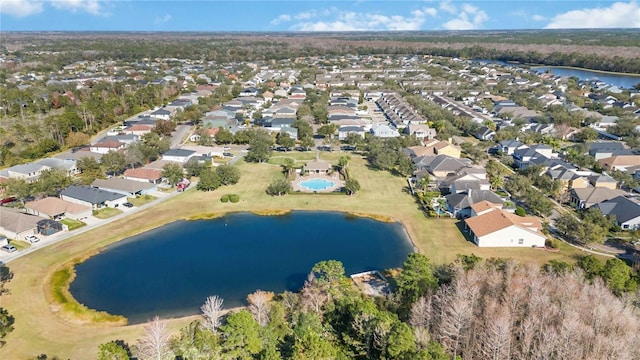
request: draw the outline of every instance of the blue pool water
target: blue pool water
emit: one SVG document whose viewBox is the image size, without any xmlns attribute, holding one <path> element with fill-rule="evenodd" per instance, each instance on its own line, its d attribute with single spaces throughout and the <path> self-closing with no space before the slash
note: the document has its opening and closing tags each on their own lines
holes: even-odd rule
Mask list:
<svg viewBox="0 0 640 360">
<path fill-rule="evenodd" d="M 314 178 L 314 179 L 305 180 L 300 183 L 300 186 L 307 189 L 315 191 L 319 191 L 327 189 L 335 186 L 335 182 L 327 180 L 318 178 Z"/>
</svg>

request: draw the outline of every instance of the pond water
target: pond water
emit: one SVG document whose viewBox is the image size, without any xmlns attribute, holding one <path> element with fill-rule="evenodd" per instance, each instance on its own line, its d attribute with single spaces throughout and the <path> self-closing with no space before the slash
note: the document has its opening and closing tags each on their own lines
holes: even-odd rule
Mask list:
<svg viewBox="0 0 640 360">
<path fill-rule="evenodd" d="M 69 289 L 79 302 L 91 308 L 127 317 L 130 323 L 144 322 L 156 315 L 163 317 L 175 317 L 196 314 L 208 295 L 217 295 L 223 297 L 225 308 L 243 305 L 247 295 L 258 289 L 276 292 L 300 290 L 313 264 L 325 260 L 338 260 L 343 262 L 347 275 L 368 270 L 400 267 L 413 248 L 401 223 L 385 223 L 335 212 L 294 212 L 281 216 L 260 216 L 247 213 L 231 214 L 218 219 L 175 222 L 114 244 L 101 253 L 76 266 L 76 277 Z"/>
<path fill-rule="evenodd" d="M 586 81 L 593 80 L 599 80 L 611 85 L 617 86 L 624 89 L 632 89 L 634 85 L 640 83 L 640 75 L 636 76 L 621 74 L 609 73 L 605 73 L 581 69 L 566 68 L 558 67 L 532 67 L 531 69 L 543 74 L 547 70 L 551 73 L 557 76 L 577 77 L 578 79 Z"/>
</svg>

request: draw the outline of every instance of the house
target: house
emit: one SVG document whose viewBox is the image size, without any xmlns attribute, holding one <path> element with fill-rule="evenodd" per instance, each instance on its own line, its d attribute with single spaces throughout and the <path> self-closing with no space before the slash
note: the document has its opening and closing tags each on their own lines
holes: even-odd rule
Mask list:
<svg viewBox="0 0 640 360">
<path fill-rule="evenodd" d="M 434 139 L 437 134 L 436 129 L 430 127 L 426 124 L 419 124 L 409 123 L 404 130 L 408 135 L 414 135 L 418 139 L 422 141 Z"/>
<path fill-rule="evenodd" d="M 123 194 L 130 197 L 134 197 L 147 194 L 157 190 L 157 186 L 149 182 L 143 182 L 121 178 L 112 177 L 107 179 L 97 179 L 92 182 L 91 186 L 104 190 L 117 193 Z"/>
<path fill-rule="evenodd" d="M 501 204 L 505 202 L 496 194 L 489 190 L 477 190 L 469 189 L 464 192 L 450 194 L 445 196 L 448 207 L 448 211 L 456 217 L 461 218 L 465 218 L 471 216 L 471 206 L 476 203 L 483 201 L 487 201 L 496 204 Z"/>
<path fill-rule="evenodd" d="M 170 120 L 171 115 L 172 115 L 171 111 L 168 110 L 164 108 L 159 108 L 161 109 L 158 109 L 149 114 L 152 117 L 159 119 L 166 120 Z"/>
<path fill-rule="evenodd" d="M 25 164 L 16 165 L 4 170 L 0 170 L 0 178 L 7 179 L 17 179 L 24 180 L 29 183 L 32 183 L 38 180 L 42 172 L 51 169 L 50 167 L 42 164 L 36 163 L 29 163 Z"/>
<path fill-rule="evenodd" d="M 432 140 L 425 143 L 425 147 L 432 149 L 433 155 L 447 155 L 456 158 L 460 158 L 461 156 L 462 149 L 458 146 L 451 143 L 451 140 L 445 141 Z"/>
<path fill-rule="evenodd" d="M 332 169 L 331 164 L 327 161 L 319 159 L 317 156 L 316 159 L 307 162 L 304 167 L 304 172 L 308 174 L 324 174 L 328 173 Z"/>
<path fill-rule="evenodd" d="M 109 191 L 103 190 L 89 186 L 84 186 L 72 185 L 62 190 L 60 197 L 61 199 L 73 203 L 87 206 L 96 209 L 104 207 L 117 207 L 128 201 L 126 195 Z"/>
<path fill-rule="evenodd" d="M 398 137 L 400 136 L 399 132 L 395 129 L 390 127 L 389 125 L 383 124 L 377 124 L 372 127 L 370 131 L 373 136 L 383 138 Z"/>
<path fill-rule="evenodd" d="M 524 144 L 516 139 L 509 139 L 511 140 L 506 140 L 499 142 L 499 147 L 505 155 L 513 155 L 513 153 L 517 150 L 528 147 L 528 146 Z"/>
<path fill-rule="evenodd" d="M 131 125 L 123 129 L 122 132 L 127 135 L 135 135 L 139 137 L 140 137 L 151 132 L 154 128 L 154 126 L 145 124 L 134 124 L 136 125 Z"/>
<path fill-rule="evenodd" d="M 464 168 L 470 167 L 472 163 L 470 159 L 459 159 L 444 155 L 437 155 L 433 156 L 419 156 L 414 158 L 413 161 L 416 166 L 416 170 L 425 170 L 432 174 L 434 177 L 443 179 L 446 177 L 457 173 Z"/>
<path fill-rule="evenodd" d="M 479 202 L 472 205 L 471 206 L 471 217 L 476 216 L 482 215 L 491 211 L 498 209 L 502 209 L 503 205 L 502 204 L 492 203 L 488 201 L 484 200 Z"/>
<path fill-rule="evenodd" d="M 542 231 L 542 224 L 538 218 L 531 216 L 522 217 L 499 209 L 495 209 L 469 218 L 465 220 L 465 225 L 473 239 L 474 243 L 480 247 L 544 247 L 546 238 Z"/>
<path fill-rule="evenodd" d="M 82 220 L 87 218 L 92 215 L 92 208 L 88 206 L 83 205 L 66 201 L 56 197 L 45 197 L 45 198 L 25 203 L 25 207 L 27 213 L 42 217 L 58 220 L 63 218 L 67 218 L 75 220 Z"/>
<path fill-rule="evenodd" d="M 615 189 L 611 189 L 603 187 L 590 187 L 581 189 L 574 188 L 570 190 L 570 203 L 578 209 L 588 208 L 596 204 L 616 197 L 626 195 L 623 191 Z"/>
<path fill-rule="evenodd" d="M 594 173 L 588 177 L 589 184 L 595 187 L 603 187 L 611 189 L 618 189 L 618 181 L 606 174 L 602 174 Z"/>
<path fill-rule="evenodd" d="M 616 170 L 626 172 L 628 168 L 640 166 L 640 155 L 618 155 L 610 157 L 601 159 L 597 161 L 602 168 L 606 170 Z"/>
<path fill-rule="evenodd" d="M 162 170 L 143 167 L 142 168 L 126 169 L 123 175 L 124 179 L 135 181 L 144 182 L 148 182 L 154 184 L 159 184 L 162 179 Z"/>
<path fill-rule="evenodd" d="M 640 204 L 636 201 L 630 199 L 623 196 L 616 196 L 618 197 L 603 201 L 593 206 L 598 209 L 606 216 L 614 216 L 616 224 L 624 230 L 637 230 L 640 226 Z"/>
<path fill-rule="evenodd" d="M 439 184 L 440 191 L 443 193 L 460 193 L 465 192 L 471 189 L 474 190 L 490 190 L 490 184 L 487 178 L 486 169 L 482 168 L 468 167 L 462 169 L 457 173 L 446 178 Z"/>
<path fill-rule="evenodd" d="M 126 145 L 125 143 L 119 141 L 107 140 L 102 141 L 94 144 L 90 146 L 90 151 L 96 153 L 102 154 L 106 154 L 111 151 L 118 151 L 124 149 Z"/>
<path fill-rule="evenodd" d="M 43 218 L 36 216 L 23 213 L 13 208 L 0 206 L 0 232 L 9 238 L 20 240 L 24 240 L 27 235 L 33 235 L 38 233 L 38 224 Z"/>
<path fill-rule="evenodd" d="M 34 163 L 48 167 L 51 169 L 59 170 L 63 172 L 68 176 L 72 176 L 80 173 L 79 169 L 76 166 L 76 161 L 74 160 L 54 158 L 46 158 L 37 161 Z"/>
<path fill-rule="evenodd" d="M 190 158 L 196 155 L 196 152 L 192 150 L 178 149 L 170 149 L 161 155 L 162 160 L 181 163 L 183 164 L 187 162 Z"/>
<path fill-rule="evenodd" d="M 496 133 L 495 131 L 490 128 L 486 126 L 482 126 L 474 133 L 474 137 L 475 137 L 480 140 L 491 140 Z"/>
<path fill-rule="evenodd" d="M 365 131 L 363 127 L 359 126 L 341 126 L 338 130 L 338 139 L 342 141 L 346 140 L 349 135 L 350 134 L 354 134 L 364 139 L 365 137 Z"/>
</svg>

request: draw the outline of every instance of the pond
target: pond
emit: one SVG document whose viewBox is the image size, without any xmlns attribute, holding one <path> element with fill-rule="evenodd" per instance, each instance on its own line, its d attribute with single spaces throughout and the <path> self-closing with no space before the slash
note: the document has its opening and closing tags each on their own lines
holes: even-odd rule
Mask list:
<svg viewBox="0 0 640 360">
<path fill-rule="evenodd" d="M 634 85 L 640 83 L 640 75 L 609 73 L 588 70 L 586 69 L 581 69 L 557 67 L 532 67 L 531 69 L 541 73 L 548 71 L 557 76 L 577 77 L 578 79 L 586 81 L 593 80 L 598 80 L 610 85 L 618 86 L 618 87 L 626 89 L 633 89 Z"/>
<path fill-rule="evenodd" d="M 176 317 L 196 314 L 208 295 L 217 295 L 223 298 L 225 309 L 244 305 L 246 296 L 258 289 L 278 293 L 286 290 L 299 291 L 313 265 L 322 260 L 338 260 L 344 263 L 346 275 L 376 269 L 400 267 L 413 247 L 400 223 L 385 223 L 334 212 L 304 212 L 298 211 L 280 216 L 260 216 L 248 213 L 230 214 L 218 219 L 175 222 L 114 244 L 99 254 L 76 266 L 76 277 L 69 289 L 79 302 L 91 308 L 127 317 L 130 323 L 142 323 L 156 315 L 163 317 Z"/>
</svg>

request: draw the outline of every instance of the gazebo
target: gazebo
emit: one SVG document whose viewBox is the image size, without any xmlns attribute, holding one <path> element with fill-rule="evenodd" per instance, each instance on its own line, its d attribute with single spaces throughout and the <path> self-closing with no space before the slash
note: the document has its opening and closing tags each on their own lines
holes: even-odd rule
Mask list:
<svg viewBox="0 0 640 360">
<path fill-rule="evenodd" d="M 308 162 L 304 167 L 304 174 L 328 174 L 331 169 L 331 164 L 327 161 L 319 159 L 319 153 L 316 153 L 316 159 Z"/>
</svg>

